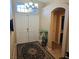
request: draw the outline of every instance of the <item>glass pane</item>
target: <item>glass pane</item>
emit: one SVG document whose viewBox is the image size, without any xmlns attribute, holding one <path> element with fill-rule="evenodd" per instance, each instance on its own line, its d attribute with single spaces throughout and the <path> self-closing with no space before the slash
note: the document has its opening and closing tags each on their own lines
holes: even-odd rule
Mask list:
<svg viewBox="0 0 79 59">
<path fill-rule="evenodd" d="M 33 2 L 29 2 L 29 5 L 32 6 L 33 4 Z"/>
<path fill-rule="evenodd" d="M 29 7 L 28 12 L 32 12 L 32 8 L 30 8 Z"/>
<path fill-rule="evenodd" d="M 20 5 L 20 6 L 22 9 L 25 8 L 25 5 Z"/>
<path fill-rule="evenodd" d="M 28 9 L 29 8 L 29 4 L 27 3 L 25 3 L 25 5 Z"/>
<path fill-rule="evenodd" d="M 27 11 L 29 10 L 25 9 L 25 13 L 29 12 Z"/>
<path fill-rule="evenodd" d="M 23 12 L 27 13 L 32 12 L 38 12 L 36 11 L 38 7 L 38 3 L 28 2 L 30 3 L 21 4 L 17 4 L 17 12 Z"/>
<path fill-rule="evenodd" d="M 25 12 L 24 8 L 21 8 L 21 12 Z"/>
<path fill-rule="evenodd" d="M 17 7 L 17 12 L 20 12 L 21 11 L 19 7 Z"/>
<path fill-rule="evenodd" d="M 33 8 L 35 8 L 34 4 L 32 7 Z"/>
<path fill-rule="evenodd" d="M 18 5 L 17 4 L 17 8 L 20 8 L 22 6 Z"/>
<path fill-rule="evenodd" d="M 37 9 L 38 7 L 38 3 L 36 3 L 34 4 Z"/>
</svg>

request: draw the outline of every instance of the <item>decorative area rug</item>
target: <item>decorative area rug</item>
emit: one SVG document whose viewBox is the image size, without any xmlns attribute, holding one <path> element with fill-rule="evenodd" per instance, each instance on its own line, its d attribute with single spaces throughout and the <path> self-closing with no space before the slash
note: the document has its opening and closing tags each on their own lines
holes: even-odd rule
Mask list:
<svg viewBox="0 0 79 59">
<path fill-rule="evenodd" d="M 31 42 L 27 43 L 19 44 L 17 46 L 17 59 L 55 59 L 46 49 L 41 46 L 39 42 Z"/>
</svg>

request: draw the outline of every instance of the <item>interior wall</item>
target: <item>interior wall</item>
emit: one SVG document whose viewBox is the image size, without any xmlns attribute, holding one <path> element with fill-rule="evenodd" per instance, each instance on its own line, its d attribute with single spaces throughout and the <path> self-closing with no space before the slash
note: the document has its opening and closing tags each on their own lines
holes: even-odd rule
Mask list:
<svg viewBox="0 0 79 59">
<path fill-rule="evenodd" d="M 13 50 L 13 41 L 12 37 L 13 39 L 12 35 L 13 36 L 11 31 L 10 36 L 10 59 L 12 59 L 13 52 L 12 54 Z M 10 0 L 10 21 L 12 18 L 12 0 Z"/>
<path fill-rule="evenodd" d="M 16 59 L 15 55 L 16 55 L 15 49 L 16 45 L 16 40 L 15 31 L 15 27 L 14 27 L 14 31 L 11 31 L 10 34 L 10 59 Z M 10 0 L 10 19 L 14 18 L 13 19 L 13 26 L 16 26 L 15 25 L 14 23 L 15 17 L 14 13 L 15 15 L 14 11 L 15 13 L 15 7 L 14 9 L 15 4 L 15 0 Z"/>
<path fill-rule="evenodd" d="M 49 33 L 47 34 L 50 34 L 48 40 L 48 47 L 52 48 L 51 44 L 52 46 L 52 43 L 50 42 L 55 41 L 55 35 L 52 34 L 55 34 L 55 29 L 52 27 L 54 27 L 54 23 L 52 23 L 56 20 L 51 20 L 50 25 Z M 51 15 L 51 19 L 54 19 L 55 16 L 53 12 Z M 50 46 L 49 47 L 49 45 L 50 45 Z"/>
<path fill-rule="evenodd" d="M 10 32 L 10 58 L 13 59 L 14 57 L 12 56 L 16 55 L 14 53 L 16 52 L 14 52 L 16 45 L 15 37 L 15 33 L 14 32 Z"/>
<path fill-rule="evenodd" d="M 69 24 L 68 22 L 67 34 L 66 46 L 66 51 L 69 52 Z"/>
<path fill-rule="evenodd" d="M 12 19 L 12 1 L 10 0 L 10 19 Z"/>
<path fill-rule="evenodd" d="M 55 35 L 56 33 L 55 37 L 55 41 L 58 42 L 59 33 L 60 25 L 60 15 L 55 15 L 57 16 L 56 23 L 56 28 Z"/>
<path fill-rule="evenodd" d="M 62 31 L 61 27 L 62 21 L 62 16 L 65 16 L 65 9 L 64 12 L 63 10 L 59 16 L 60 18 L 60 24 L 59 28 L 59 32 L 58 36 L 59 34 L 58 40 L 58 44 L 60 44 L 60 34 L 62 33 L 64 36 L 64 28 Z M 65 19 L 65 18 L 64 17 L 64 19 Z M 64 22 L 65 22 L 65 21 L 64 20 Z M 64 25 L 64 24 L 63 23 L 63 25 Z M 63 39 L 62 40 L 63 42 Z"/>
<path fill-rule="evenodd" d="M 64 57 L 66 50 L 66 44 L 67 46 L 66 42 L 68 38 L 67 33 L 68 35 L 68 28 L 69 24 L 68 26 L 69 22 L 69 11 L 68 8 L 65 12 L 65 18 L 64 22 L 65 20 L 64 27 L 64 32 L 63 37 L 62 50 L 62 56 Z"/>
<path fill-rule="evenodd" d="M 50 19 L 52 18 L 50 18 L 52 10 L 56 9 L 54 8 L 62 7 L 66 9 L 68 6 L 67 4 L 62 4 L 64 3 L 60 4 L 62 3 L 52 3 L 50 4 L 44 8 L 43 7 L 41 14 L 42 12 L 41 16 L 42 20 L 41 18 L 41 29 L 44 30 L 49 30 L 50 23 Z"/>
<path fill-rule="evenodd" d="M 56 20 L 56 24 L 55 35 L 55 40 L 59 45 L 60 41 L 60 34 L 64 32 L 61 31 L 61 24 L 62 18 L 61 20 L 62 16 L 66 15 L 65 14 L 65 10 L 64 9 L 60 9 L 59 7 L 58 11 L 54 11 L 54 14 L 57 16 L 54 18 L 57 18 L 53 20 Z"/>
</svg>

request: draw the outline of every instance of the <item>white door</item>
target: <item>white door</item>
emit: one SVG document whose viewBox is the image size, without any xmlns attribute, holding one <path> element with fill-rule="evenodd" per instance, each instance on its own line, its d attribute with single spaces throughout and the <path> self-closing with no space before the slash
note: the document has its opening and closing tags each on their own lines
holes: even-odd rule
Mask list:
<svg viewBox="0 0 79 59">
<path fill-rule="evenodd" d="M 30 15 L 29 18 L 29 42 L 38 41 L 39 41 L 39 15 Z"/>
<path fill-rule="evenodd" d="M 20 13 L 16 13 L 15 20 L 16 31 L 16 35 L 17 43 L 24 43 L 28 42 L 28 29 L 27 31 L 28 27 L 28 16 L 25 14 Z"/>
</svg>

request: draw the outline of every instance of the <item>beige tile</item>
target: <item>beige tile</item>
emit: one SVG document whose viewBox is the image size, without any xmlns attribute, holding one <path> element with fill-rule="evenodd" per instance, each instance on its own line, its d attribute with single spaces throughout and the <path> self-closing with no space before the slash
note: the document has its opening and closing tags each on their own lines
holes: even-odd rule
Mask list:
<svg viewBox="0 0 79 59">
<path fill-rule="evenodd" d="M 50 53 L 56 58 L 54 59 L 59 59 L 60 56 L 61 58 L 61 48 L 62 47 L 58 48 L 52 50 L 51 48 L 47 48 L 47 49 L 49 52 Z"/>
</svg>

